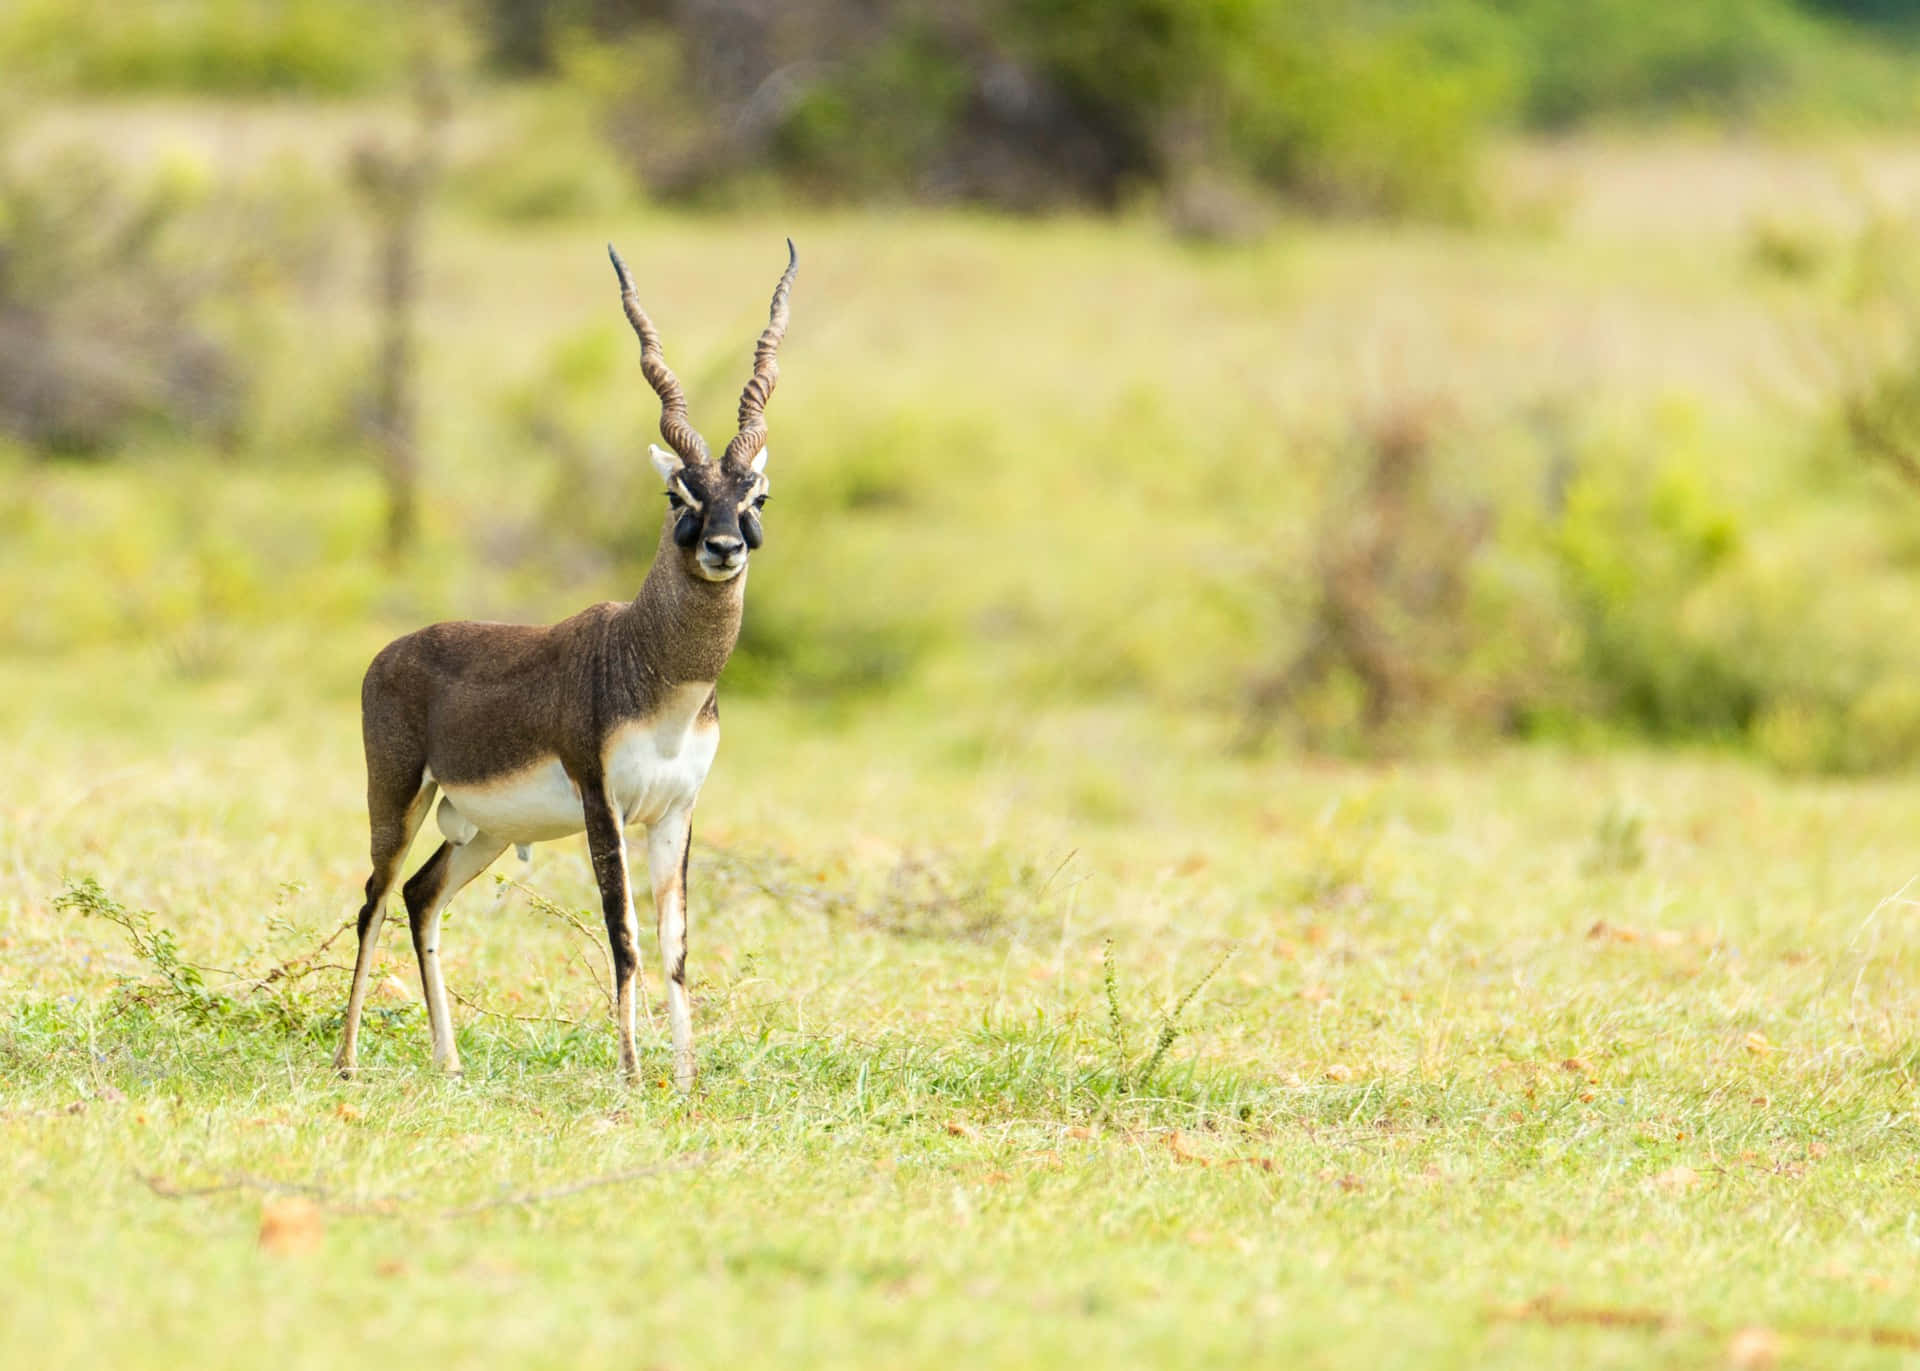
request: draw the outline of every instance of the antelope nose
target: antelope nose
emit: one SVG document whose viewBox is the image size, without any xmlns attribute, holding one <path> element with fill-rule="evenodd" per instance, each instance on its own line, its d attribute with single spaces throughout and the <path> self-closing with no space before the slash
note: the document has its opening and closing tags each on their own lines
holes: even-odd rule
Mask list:
<svg viewBox="0 0 1920 1371">
<path fill-rule="evenodd" d="M 704 544 L 706 550 L 714 557 L 722 561 L 730 561 L 744 552 L 744 543 L 741 538 L 730 536 L 708 537 Z"/>
</svg>

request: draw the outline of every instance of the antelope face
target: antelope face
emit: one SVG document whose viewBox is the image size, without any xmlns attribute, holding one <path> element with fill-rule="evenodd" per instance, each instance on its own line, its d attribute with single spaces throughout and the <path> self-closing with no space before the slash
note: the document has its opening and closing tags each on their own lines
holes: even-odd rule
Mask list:
<svg viewBox="0 0 1920 1371">
<path fill-rule="evenodd" d="M 712 582 L 728 582 L 745 571 L 750 553 L 763 542 L 761 511 L 768 498 L 769 486 L 764 470 L 768 454 L 763 447 L 748 466 L 725 460 L 690 465 L 675 454 L 652 446 L 650 456 L 665 485 L 675 543 L 681 550 L 685 568 L 696 578 Z"/>
<path fill-rule="evenodd" d="M 623 308 L 641 344 L 641 371 L 661 400 L 660 432 L 672 450 L 650 447 L 651 459 L 666 488 L 672 537 L 688 575 L 708 582 L 727 583 L 744 573 L 750 552 L 762 543 L 760 511 L 767 498 L 765 406 L 778 379 L 777 355 L 788 321 L 788 300 L 797 269 L 797 253 L 788 239 L 788 263 L 773 292 L 767 325 L 755 343 L 752 374 L 743 390 L 738 410 L 739 428 L 718 462 L 711 460 L 706 443 L 688 420 L 685 390 L 664 361 L 658 332 L 641 306 L 625 263 L 610 245 L 608 250 L 620 287 Z"/>
</svg>

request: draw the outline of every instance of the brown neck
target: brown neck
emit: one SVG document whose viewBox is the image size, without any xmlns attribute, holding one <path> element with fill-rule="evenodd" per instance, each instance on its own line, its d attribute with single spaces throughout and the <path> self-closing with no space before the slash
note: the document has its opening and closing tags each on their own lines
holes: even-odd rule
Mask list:
<svg viewBox="0 0 1920 1371">
<path fill-rule="evenodd" d="M 621 616 L 631 640 L 662 685 L 716 681 L 734 647 L 741 627 L 746 570 L 728 582 L 706 582 L 687 569 L 685 552 L 672 540 L 673 519 L 669 517 L 663 526 L 655 557 L 639 592 Z"/>
</svg>

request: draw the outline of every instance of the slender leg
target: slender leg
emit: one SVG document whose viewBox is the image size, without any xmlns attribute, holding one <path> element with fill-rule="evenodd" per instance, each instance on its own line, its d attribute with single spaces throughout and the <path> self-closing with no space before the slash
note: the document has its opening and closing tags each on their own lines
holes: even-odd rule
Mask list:
<svg viewBox="0 0 1920 1371">
<path fill-rule="evenodd" d="M 370 809 L 389 812 L 375 815 L 372 825 L 372 872 L 365 886 L 366 898 L 358 917 L 358 948 L 340 1046 L 333 1065 L 342 1077 L 351 1078 L 356 1068 L 357 1036 L 386 910 L 386 903 L 404 857 L 428 811 L 436 789 L 434 781 L 422 779 L 411 801 L 402 806 L 370 801 Z"/>
<path fill-rule="evenodd" d="M 455 1039 L 439 960 L 439 934 L 442 913 L 452 897 L 507 849 L 508 842 L 481 831 L 459 847 L 444 843 L 407 883 L 404 890 L 412 938 L 420 968 L 432 1040 L 433 1066 L 448 1074 L 459 1075 L 462 1068 Z"/>
<path fill-rule="evenodd" d="M 600 891 L 612 954 L 616 989 L 616 1024 L 621 1073 L 630 1084 L 638 1079 L 638 1062 L 635 1044 L 638 957 L 637 938 L 621 817 L 608 803 L 598 782 L 581 786 L 589 850 Z"/>
<path fill-rule="evenodd" d="M 672 1043 L 675 1087 L 683 1094 L 691 1091 L 694 1079 L 691 1015 L 685 979 L 688 944 L 687 869 L 691 830 L 691 809 L 672 812 L 650 827 L 648 837 L 648 862 L 656 911 L 657 929 L 666 980 L 666 991 Z"/>
</svg>

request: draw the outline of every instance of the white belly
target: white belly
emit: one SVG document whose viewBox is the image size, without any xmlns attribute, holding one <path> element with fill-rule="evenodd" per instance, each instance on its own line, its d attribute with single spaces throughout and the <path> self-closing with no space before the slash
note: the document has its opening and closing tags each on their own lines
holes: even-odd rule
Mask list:
<svg viewBox="0 0 1920 1371">
<path fill-rule="evenodd" d="M 584 812 L 578 790 L 557 758 L 549 758 L 510 776 L 483 783 L 441 784 L 445 797 L 437 814 L 438 826 L 449 841 L 458 845 L 470 840 L 476 831 L 483 831 L 508 842 L 523 843 L 549 840 L 580 832 L 584 827 Z"/>
<path fill-rule="evenodd" d="M 672 810 L 693 805 L 717 752 L 718 727 L 699 723 L 698 715 L 712 688 L 709 684 L 679 686 L 652 718 L 621 727 L 609 741 L 603 760 L 612 804 L 626 823 L 654 824 Z M 441 785 L 445 797 L 437 816 L 440 829 L 450 842 L 463 845 L 479 830 L 511 843 L 546 841 L 581 832 L 586 824 L 579 791 L 557 758 L 546 758 L 511 775 L 484 782 Z"/>
</svg>

